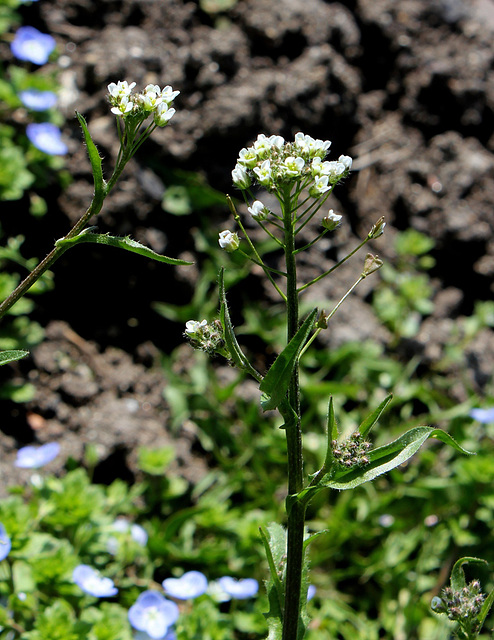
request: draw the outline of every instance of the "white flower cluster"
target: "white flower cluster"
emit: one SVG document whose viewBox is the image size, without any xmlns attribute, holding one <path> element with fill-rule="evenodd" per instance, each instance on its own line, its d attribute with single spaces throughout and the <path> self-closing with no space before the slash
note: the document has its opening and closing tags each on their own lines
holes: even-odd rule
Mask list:
<svg viewBox="0 0 494 640">
<path fill-rule="evenodd" d="M 143 91 L 139 93 L 131 92 L 136 85 L 135 81 L 129 85 L 127 81 L 118 81 L 118 83 L 112 83 L 108 84 L 109 100 L 112 106 L 111 112 L 121 117 L 136 116 L 142 118 L 143 120 L 152 114 L 156 125 L 160 127 L 164 127 L 174 115 L 176 111 L 171 105 L 180 92 L 173 90 L 171 86 L 167 86 L 162 89 L 157 85 L 151 84 L 147 85 Z"/>
<path fill-rule="evenodd" d="M 259 135 L 253 146 L 241 150 L 232 174 L 234 184 L 241 189 L 246 189 L 255 181 L 265 188 L 271 190 L 282 184 L 288 184 L 307 180 L 310 196 L 318 198 L 331 189 L 339 180 L 347 175 L 352 165 L 352 159 L 348 156 L 340 156 L 338 161 L 324 161 L 332 142 L 315 139 L 298 131 L 293 142 L 285 142 L 283 137 L 276 135 L 268 137 L 263 134 Z"/>
</svg>

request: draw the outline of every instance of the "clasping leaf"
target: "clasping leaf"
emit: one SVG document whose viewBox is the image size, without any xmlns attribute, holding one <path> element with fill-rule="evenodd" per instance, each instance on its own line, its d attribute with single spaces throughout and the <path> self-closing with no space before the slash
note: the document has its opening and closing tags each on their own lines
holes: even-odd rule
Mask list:
<svg viewBox="0 0 494 640">
<path fill-rule="evenodd" d="M 278 356 L 262 381 L 260 385 L 260 389 L 264 394 L 261 404 L 264 411 L 277 408 L 284 401 L 290 382 L 291 378 L 301 352 L 313 328 L 317 312 L 315 308 L 309 315 L 285 348 Z"/>
</svg>

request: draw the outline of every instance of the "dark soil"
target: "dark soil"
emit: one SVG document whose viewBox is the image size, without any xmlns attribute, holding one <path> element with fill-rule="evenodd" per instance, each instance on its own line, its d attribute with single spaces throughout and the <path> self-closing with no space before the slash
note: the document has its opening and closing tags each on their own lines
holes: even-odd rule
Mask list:
<svg viewBox="0 0 494 640">
<path fill-rule="evenodd" d="M 298 130 L 332 142 L 332 159 L 346 153 L 354 157 L 354 172 L 329 205 L 346 217 L 333 249 L 342 254 L 383 214 L 389 224 L 385 234 L 372 245 L 383 258 L 393 261 L 392 239 L 397 231 L 412 227 L 433 237 L 436 243 L 434 277 L 436 309 L 409 348 L 422 355 L 428 366 L 438 361 L 459 317 L 472 313 L 474 301 L 492 299 L 494 267 L 494 0 L 359 0 L 340 2 L 317 0 L 240 0 L 228 13 L 207 14 L 198 3 L 179 0 L 58 0 L 26 6 L 26 21 L 55 35 L 60 51 L 62 108 L 69 118 L 76 109 L 84 114 L 109 167 L 116 155 L 118 139 L 106 99 L 107 84 L 124 78 L 142 87 L 149 83 L 168 84 L 181 91 L 172 125 L 156 132 L 129 167 L 97 222 L 101 230 L 119 234 L 131 233 L 154 249 L 172 255 L 193 250 L 190 229 L 198 222 L 194 215 L 179 218 L 164 214 L 160 205 L 167 169 L 176 167 L 202 172 L 210 185 L 223 192 L 232 192 L 230 173 L 240 148 L 252 142 L 260 132 L 291 137 Z M 86 246 L 67 253 L 55 268 L 56 290 L 41 299 L 36 317 L 48 328 L 46 340 L 18 370 L 37 386 L 37 398 L 26 407 L 9 407 L 0 442 L 4 451 L 1 485 L 21 476 L 11 468 L 16 447 L 31 441 L 60 440 L 67 454 L 80 461 L 85 443 L 97 444 L 102 458 L 113 462 L 114 476 L 133 478 L 136 444 L 167 443 L 167 411 L 161 391 L 166 381 L 153 365 L 157 349 L 168 351 L 181 342 L 182 327 L 165 321 L 150 309 L 150 301 L 185 302 L 191 288 L 174 269 L 109 249 L 92 251 Z M 53 214 L 43 219 L 25 245 L 32 255 L 41 255 L 86 209 L 92 194 L 90 171 L 77 122 L 70 119 L 65 131 L 71 145 L 67 165 L 74 180 L 65 193 L 52 195 Z M 342 309 L 341 321 L 330 337 L 332 344 L 375 336 L 386 343 L 387 336 L 367 306 L 368 283 Z M 469 383 L 481 393 L 492 372 L 494 334 L 484 329 L 465 355 Z M 192 437 L 184 433 L 176 438 L 178 465 L 192 482 L 205 468 L 201 460 L 188 458 Z M 344 291 L 356 271 L 349 270 L 310 294 L 317 300 Z M 212 214 L 211 224 L 224 229 L 229 215 L 226 207 Z M 315 275 L 329 258 L 321 256 L 304 268 Z M 5 226 L 7 231 L 19 234 L 18 219 Z"/>
</svg>

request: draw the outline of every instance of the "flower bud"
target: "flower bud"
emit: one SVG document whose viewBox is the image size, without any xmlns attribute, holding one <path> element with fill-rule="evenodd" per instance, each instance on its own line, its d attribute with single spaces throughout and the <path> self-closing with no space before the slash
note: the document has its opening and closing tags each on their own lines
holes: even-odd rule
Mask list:
<svg viewBox="0 0 494 640">
<path fill-rule="evenodd" d="M 258 200 L 253 203 L 251 207 L 247 207 L 249 212 L 256 221 L 261 221 L 265 219 L 269 215 L 269 211 L 264 205 L 261 201 Z"/>
<path fill-rule="evenodd" d="M 331 231 L 335 230 L 339 226 L 341 222 L 342 216 L 334 213 L 333 209 L 330 209 L 327 215 L 323 218 L 321 223 L 323 227 Z"/>
<path fill-rule="evenodd" d="M 235 185 L 241 189 L 246 189 L 251 185 L 251 180 L 245 168 L 241 165 L 237 163 L 232 173 L 232 178 Z"/>
<path fill-rule="evenodd" d="M 344 165 L 345 166 L 345 170 L 350 171 L 352 167 L 353 160 L 350 156 L 342 155 L 338 158 L 338 162 Z"/>
<path fill-rule="evenodd" d="M 369 239 L 373 239 L 383 235 L 386 224 L 384 216 L 383 216 L 374 224 L 369 232 L 368 237 Z"/>
<path fill-rule="evenodd" d="M 240 242 L 238 235 L 228 230 L 226 230 L 219 233 L 219 244 L 222 249 L 228 252 L 233 252 L 237 250 L 239 246 Z"/>
</svg>

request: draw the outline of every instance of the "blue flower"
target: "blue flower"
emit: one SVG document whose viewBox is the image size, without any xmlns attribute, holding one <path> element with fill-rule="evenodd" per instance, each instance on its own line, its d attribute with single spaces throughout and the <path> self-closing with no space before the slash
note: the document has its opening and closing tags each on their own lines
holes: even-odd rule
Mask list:
<svg viewBox="0 0 494 640">
<path fill-rule="evenodd" d="M 67 153 L 68 149 L 67 145 L 61 140 L 61 131 L 54 125 L 50 123 L 32 123 L 27 125 L 26 130 L 27 137 L 34 146 L 45 153 L 52 155 L 63 155 Z"/>
<path fill-rule="evenodd" d="M 130 623 L 135 630 L 146 632 L 152 639 L 160 639 L 165 637 L 170 630 L 169 629 L 176 621 L 179 615 L 179 611 L 178 607 L 175 603 L 168 600 L 160 593 L 156 591 L 149 590 L 142 593 L 128 611 L 128 618 Z"/>
<path fill-rule="evenodd" d="M 50 91 L 42 91 L 35 89 L 29 89 L 24 91 L 19 92 L 19 97 L 24 105 L 28 108 L 34 111 L 43 111 L 54 107 L 57 102 L 57 95 Z"/>
<path fill-rule="evenodd" d="M 60 445 L 55 442 L 42 445 L 38 447 L 32 446 L 25 446 L 18 450 L 15 465 L 16 467 L 25 468 L 39 468 L 44 466 L 53 460 L 60 453 Z"/>
<path fill-rule="evenodd" d="M 473 408 L 469 413 L 470 417 L 480 422 L 485 424 L 494 422 L 494 407 L 486 409 L 478 408 Z"/>
<path fill-rule="evenodd" d="M 225 576 L 218 579 L 218 582 L 221 588 L 230 596 L 237 599 L 244 599 L 252 597 L 256 595 L 258 591 L 258 581 L 250 578 L 238 580 L 229 576 Z"/>
<path fill-rule="evenodd" d="M 185 573 L 179 578 L 168 578 L 163 581 L 162 585 L 166 594 L 174 598 L 182 600 L 191 599 L 198 597 L 206 592 L 208 585 L 208 581 L 204 574 L 198 571 L 190 571 Z"/>
<path fill-rule="evenodd" d="M 146 546 L 148 539 L 148 535 L 145 529 L 141 526 L 137 524 L 131 524 L 126 518 L 120 517 L 110 526 L 112 530 L 118 533 L 125 534 L 129 532 L 132 539 L 138 544 L 142 546 Z M 114 556 L 118 551 L 120 540 L 113 536 L 108 539 L 107 550 Z"/>
<path fill-rule="evenodd" d="M 0 522 L 0 561 L 4 560 L 8 555 L 11 549 L 11 541 L 6 532 L 4 526 Z"/>
<path fill-rule="evenodd" d="M 23 26 L 18 29 L 11 44 L 11 50 L 14 56 L 21 60 L 28 61 L 40 65 L 45 64 L 48 60 L 49 56 L 55 48 L 56 44 L 55 40 L 52 36 L 45 34 L 30 26 Z"/>
<path fill-rule="evenodd" d="M 88 565 L 80 564 L 74 570 L 72 576 L 75 583 L 86 593 L 95 597 L 108 597 L 115 596 L 118 592 L 118 590 L 111 579 L 101 576 L 99 572 Z"/>
<path fill-rule="evenodd" d="M 307 597 L 307 601 L 311 600 L 314 596 L 316 592 L 316 587 L 312 584 L 308 586 Z"/>
</svg>

